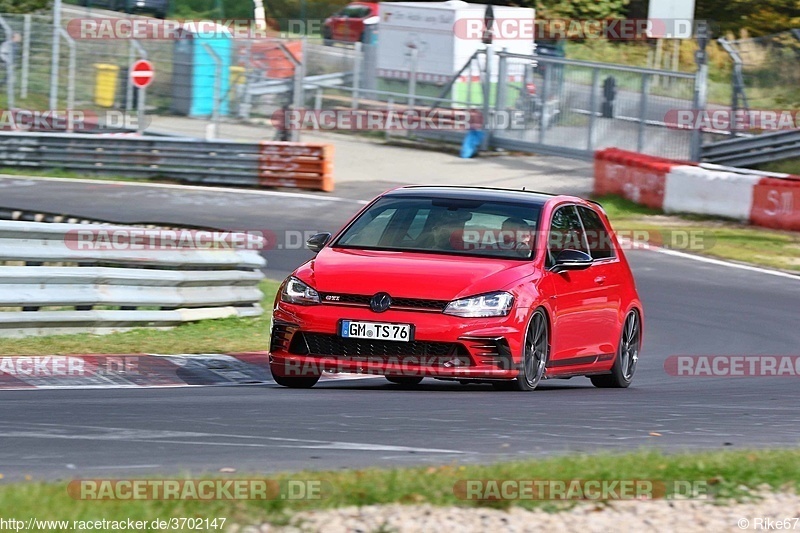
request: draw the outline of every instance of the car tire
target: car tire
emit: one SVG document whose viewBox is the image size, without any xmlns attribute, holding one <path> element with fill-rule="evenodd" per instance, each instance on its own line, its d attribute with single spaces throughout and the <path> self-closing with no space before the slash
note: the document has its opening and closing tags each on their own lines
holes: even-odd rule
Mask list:
<svg viewBox="0 0 800 533">
<path fill-rule="evenodd" d="M 543 309 L 539 308 L 533 314 L 526 330 L 523 346 L 523 353 L 518 376 L 515 380 L 493 382 L 492 385 L 498 390 L 533 391 L 543 379 L 550 352 L 549 329 L 547 317 Z"/>
<path fill-rule="evenodd" d="M 630 386 L 634 375 L 641 343 L 641 320 L 637 310 L 632 310 L 628 314 L 623 325 L 616 357 L 610 374 L 606 374 L 590 377 L 592 384 L 599 388 L 626 388 Z"/>
<path fill-rule="evenodd" d="M 388 381 L 394 384 L 409 386 L 418 385 L 423 379 L 423 377 L 415 376 L 384 376 Z"/>
<path fill-rule="evenodd" d="M 288 377 L 273 374 L 273 378 L 277 384 L 288 388 L 305 389 L 312 388 L 317 383 L 321 376 Z"/>
</svg>

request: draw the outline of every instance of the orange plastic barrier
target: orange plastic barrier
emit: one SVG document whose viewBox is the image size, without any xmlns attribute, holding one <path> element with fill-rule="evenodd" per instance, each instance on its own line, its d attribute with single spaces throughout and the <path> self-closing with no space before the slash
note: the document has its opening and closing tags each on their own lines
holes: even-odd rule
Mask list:
<svg viewBox="0 0 800 533">
<path fill-rule="evenodd" d="M 323 191 L 330 192 L 334 190 L 333 167 L 334 146 L 327 144 L 295 143 L 291 142 L 271 142 L 265 141 L 260 143 L 259 185 L 270 187 L 288 187 Z"/>
</svg>

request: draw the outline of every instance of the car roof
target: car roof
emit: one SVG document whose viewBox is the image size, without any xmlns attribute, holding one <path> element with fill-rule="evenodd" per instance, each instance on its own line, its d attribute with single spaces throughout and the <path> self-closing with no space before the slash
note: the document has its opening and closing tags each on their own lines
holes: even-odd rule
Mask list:
<svg viewBox="0 0 800 533">
<path fill-rule="evenodd" d="M 469 200 L 500 201 L 510 201 L 518 203 L 524 203 L 540 207 L 550 201 L 560 199 L 582 202 L 586 201 L 576 197 L 551 194 L 547 193 L 517 189 L 458 186 L 405 186 L 388 191 L 382 196 L 389 197 L 416 197 L 458 199 Z"/>
</svg>

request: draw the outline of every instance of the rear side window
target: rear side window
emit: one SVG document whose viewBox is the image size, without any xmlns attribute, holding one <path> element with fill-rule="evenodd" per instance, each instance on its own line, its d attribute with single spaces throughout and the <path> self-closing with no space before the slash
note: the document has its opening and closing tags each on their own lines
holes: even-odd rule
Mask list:
<svg viewBox="0 0 800 533">
<path fill-rule="evenodd" d="M 584 228 L 591 255 L 593 259 L 603 259 L 615 257 L 615 254 L 610 232 L 605 226 L 598 213 L 591 209 L 583 206 L 577 206 Z"/>
</svg>

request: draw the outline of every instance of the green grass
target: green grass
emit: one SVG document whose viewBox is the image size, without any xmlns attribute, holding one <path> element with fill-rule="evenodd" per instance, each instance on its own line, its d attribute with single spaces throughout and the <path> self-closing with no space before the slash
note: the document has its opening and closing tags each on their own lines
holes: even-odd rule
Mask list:
<svg viewBox="0 0 800 533">
<path fill-rule="evenodd" d="M 765 170 L 770 172 L 785 173 L 789 174 L 800 175 L 800 158 L 793 158 L 795 159 L 790 159 L 768 163 L 759 166 L 760 170 Z"/>
<path fill-rule="evenodd" d="M 696 482 L 707 486 L 707 494 L 719 504 L 752 496 L 752 491 L 766 485 L 775 490 L 800 489 L 800 450 L 762 450 L 758 451 L 713 452 L 667 455 L 652 450 L 625 454 L 575 455 L 554 458 L 509 462 L 483 466 L 450 465 L 395 469 L 376 469 L 288 473 L 266 476 L 241 473 L 234 474 L 237 478 L 252 479 L 321 481 L 324 498 L 292 501 L 280 498 L 257 501 L 96 501 L 71 499 L 66 490 L 68 481 L 48 482 L 17 482 L 0 486 L 0 508 L 13 510 L 13 516 L 68 520 L 124 519 L 147 520 L 173 517 L 226 518 L 228 523 L 251 524 L 267 521 L 285 525 L 292 513 L 309 509 L 396 503 L 441 505 L 539 508 L 552 511 L 569 507 L 573 503 L 524 500 L 513 501 L 466 501 L 454 492 L 455 483 L 472 480 L 645 480 L 666 483 L 669 488 L 675 481 Z"/>
<path fill-rule="evenodd" d="M 261 304 L 265 311 L 262 316 L 250 318 L 230 318 L 201 321 L 182 325 L 166 330 L 141 329 L 104 335 L 81 334 L 5 339 L 0 344 L 0 355 L 36 355 L 87 354 L 164 353 L 168 354 L 189 353 L 219 353 L 263 351 L 268 348 L 270 310 L 280 282 L 271 280 L 263 280 L 260 285 L 263 295 Z"/>
<path fill-rule="evenodd" d="M 653 243 L 669 242 L 668 236 L 675 236 L 677 244 L 678 237 L 684 235 L 692 235 L 697 237 L 699 246 L 689 248 L 678 246 L 682 251 L 796 272 L 800 272 L 800 233 L 774 230 L 745 225 L 738 222 L 696 215 L 664 215 L 661 211 L 648 208 L 617 196 L 604 196 L 597 199 L 603 206 L 613 226 L 616 231 L 644 231 L 654 235 L 663 236 L 664 240 Z"/>
<path fill-rule="evenodd" d="M 0 170 L 0 177 L 7 176 L 29 176 L 58 178 L 77 179 L 86 179 L 115 181 L 138 182 L 151 182 L 160 183 L 167 182 L 170 180 L 162 180 L 154 178 L 139 178 L 111 175 L 104 175 L 100 173 L 82 173 L 56 168 L 48 169 L 17 167 L 2 167 Z"/>
</svg>

